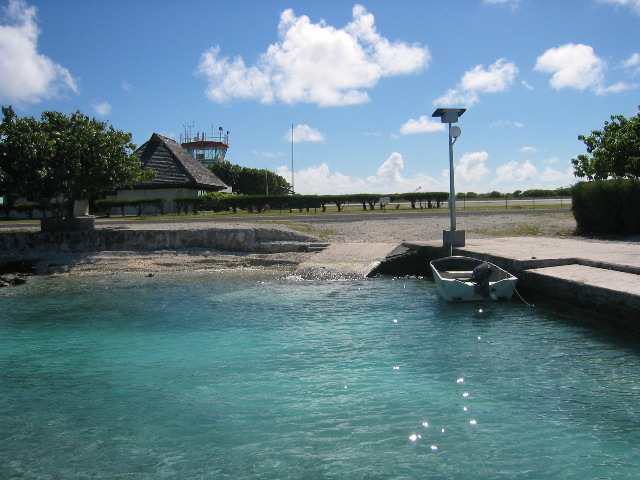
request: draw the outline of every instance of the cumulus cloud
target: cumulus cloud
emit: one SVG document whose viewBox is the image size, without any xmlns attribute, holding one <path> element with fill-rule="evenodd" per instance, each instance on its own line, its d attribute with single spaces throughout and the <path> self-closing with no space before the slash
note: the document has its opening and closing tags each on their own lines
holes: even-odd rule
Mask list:
<svg viewBox="0 0 640 480">
<path fill-rule="evenodd" d="M 40 31 L 36 23 L 37 8 L 27 6 L 23 0 L 10 0 L 8 7 L 2 8 L 2 23 L 0 27 L 0 98 L 19 103 L 37 103 L 45 99 L 58 96 L 67 91 L 78 92 L 77 84 L 69 70 L 38 52 L 38 38 Z"/>
<path fill-rule="evenodd" d="M 517 66 L 513 63 L 501 58 L 487 68 L 482 65 L 477 65 L 464 74 L 456 88 L 450 89 L 442 96 L 434 101 L 434 104 L 448 106 L 459 105 L 472 106 L 480 101 L 480 94 L 485 93 L 494 93 L 507 91 L 513 84 L 518 72 Z"/>
<path fill-rule="evenodd" d="M 460 89 L 467 91 L 474 91 L 484 93 L 492 93 L 505 91 L 512 85 L 518 70 L 515 64 L 505 61 L 507 60 L 503 58 L 498 60 L 486 69 L 482 65 L 478 65 L 464 74 L 460 83 Z"/>
<path fill-rule="evenodd" d="M 534 178 L 537 174 L 537 169 L 531 162 L 527 161 L 522 164 L 515 161 L 511 161 L 506 164 L 498 167 L 496 170 L 497 182 L 510 182 L 512 181 L 521 182 Z"/>
<path fill-rule="evenodd" d="M 537 177 L 538 182 L 544 185 L 551 185 L 562 186 L 574 184 L 576 180 L 573 167 L 572 165 L 563 170 L 558 170 L 548 166 L 543 169 Z"/>
<path fill-rule="evenodd" d="M 293 130 L 293 132 L 290 130 L 286 131 L 284 135 L 284 139 L 291 143 L 292 140 L 292 133 L 293 135 L 293 143 L 310 142 L 319 142 L 324 141 L 324 135 L 319 131 L 305 124 L 301 124 L 296 126 Z"/>
<path fill-rule="evenodd" d="M 437 121 L 430 117 L 425 116 L 421 116 L 417 119 L 410 119 L 400 127 L 400 133 L 404 135 L 436 132 L 445 130 L 445 126 L 439 120 Z"/>
<path fill-rule="evenodd" d="M 399 152 L 393 152 L 377 169 L 375 173 L 369 174 L 364 170 L 360 176 L 347 175 L 334 170 L 326 163 L 295 171 L 295 191 L 304 194 L 347 194 L 376 192 L 381 194 L 413 192 L 419 189 L 423 191 L 449 191 L 449 170 L 443 170 L 437 178 L 424 173 L 419 173 L 409 176 L 402 175 L 407 162 Z M 569 164 L 565 171 L 552 168 L 553 159 L 543 162 L 546 166 L 541 171 L 528 161 L 522 162 L 512 161 L 498 167 L 494 170 L 487 166 L 489 155 L 486 151 L 465 153 L 457 162 L 455 169 L 456 188 L 459 192 L 471 190 L 483 193 L 495 190 L 506 192 L 518 189 L 523 190 L 534 188 L 556 188 L 563 185 L 569 185 L 574 181 L 573 168 Z M 291 171 L 289 165 L 281 165 L 276 172 L 291 183 Z"/>
<path fill-rule="evenodd" d="M 449 184 L 442 180 L 437 180 L 423 173 L 416 174 L 410 178 L 405 177 L 401 174 L 404 167 L 404 159 L 400 153 L 393 152 L 378 168 L 374 174 L 358 177 L 346 175 L 339 172 L 332 172 L 328 164 L 324 163 L 295 172 L 295 186 L 296 192 L 307 194 L 347 194 L 376 192 L 380 193 L 403 192 L 412 192 L 419 188 L 425 191 L 433 190 L 442 191 Z M 278 168 L 278 174 L 291 183 L 291 172 L 288 166 L 284 165 Z"/>
<path fill-rule="evenodd" d="M 331 172 L 328 163 L 322 163 L 321 165 L 295 171 L 295 188 L 296 192 L 306 194 L 333 194 L 363 192 L 367 192 L 367 184 L 365 180 L 361 178 L 355 178 L 336 172 Z M 287 165 L 278 167 L 278 174 L 285 178 L 288 182 L 292 181 L 291 171 Z"/>
<path fill-rule="evenodd" d="M 377 171 L 377 178 L 384 183 L 396 184 L 401 182 L 403 180 L 400 172 L 404 167 L 403 156 L 396 152 L 394 152 L 379 168 Z"/>
<path fill-rule="evenodd" d="M 455 168 L 455 180 L 470 183 L 482 180 L 482 179 L 491 172 L 486 166 L 486 162 L 489 156 L 487 152 L 482 151 L 480 152 L 476 152 L 466 153 L 459 159 Z"/>
<path fill-rule="evenodd" d="M 549 49 L 538 57 L 534 69 L 541 72 L 552 74 L 549 84 L 553 89 L 560 90 L 566 88 L 571 88 L 579 90 L 585 90 L 589 89 L 599 95 L 610 93 L 617 93 L 638 87 L 624 82 L 619 82 L 609 86 L 605 85 L 605 72 L 607 68 L 606 62 L 596 55 L 592 47 L 584 44 L 566 44 L 559 47 Z"/>
<path fill-rule="evenodd" d="M 278 30 L 278 42 L 269 46 L 254 65 L 247 66 L 242 58 L 221 57 L 220 46 L 215 46 L 202 54 L 197 72 L 207 79 L 206 97 L 216 102 L 224 102 L 236 98 L 259 101 L 263 103 L 283 102 L 288 104 L 303 103 L 313 103 L 323 106 L 337 106 L 359 104 L 370 101 L 365 90 L 374 87 L 381 78 L 416 73 L 426 67 L 431 58 L 427 47 L 398 41 L 392 42 L 380 35 L 375 27 L 374 16 L 361 6 L 357 4 L 353 9 L 353 21 L 341 29 L 330 26 L 323 21 L 314 24 L 306 15 L 298 17 L 291 8 L 281 14 Z"/>
<path fill-rule="evenodd" d="M 604 71 L 607 64 L 595 54 L 592 47 L 582 44 L 566 44 L 560 47 L 548 49 L 536 60 L 535 70 L 552 74 L 549 83 L 553 89 L 571 88 L 582 90 L 600 85 L 604 82 Z"/>
</svg>

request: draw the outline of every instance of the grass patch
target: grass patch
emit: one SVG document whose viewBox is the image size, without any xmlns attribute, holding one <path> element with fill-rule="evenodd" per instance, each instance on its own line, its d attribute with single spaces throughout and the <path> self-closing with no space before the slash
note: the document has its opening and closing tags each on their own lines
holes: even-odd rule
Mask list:
<svg viewBox="0 0 640 480">
<path fill-rule="evenodd" d="M 499 230 L 478 228 L 479 229 L 468 229 L 472 232 L 484 235 L 498 237 L 525 236 L 536 236 L 541 234 L 541 231 L 539 227 L 534 225 L 512 225 Z"/>
</svg>

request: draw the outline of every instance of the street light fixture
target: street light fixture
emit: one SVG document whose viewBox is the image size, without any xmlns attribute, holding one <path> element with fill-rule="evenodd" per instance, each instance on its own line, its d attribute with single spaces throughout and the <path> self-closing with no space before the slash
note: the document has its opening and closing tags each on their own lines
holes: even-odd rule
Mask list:
<svg viewBox="0 0 640 480">
<path fill-rule="evenodd" d="M 450 190 L 449 203 L 451 226 L 449 231 L 443 230 L 443 247 L 450 247 L 449 248 L 465 246 L 465 230 L 456 230 L 455 189 L 454 175 L 453 146 L 457 139 L 462 133 L 460 127 L 451 125 L 457 123 L 459 118 L 467 109 L 461 108 L 438 108 L 433 112 L 432 117 L 440 117 L 442 123 L 448 123 L 449 127 L 449 156 L 450 178 Z"/>
</svg>

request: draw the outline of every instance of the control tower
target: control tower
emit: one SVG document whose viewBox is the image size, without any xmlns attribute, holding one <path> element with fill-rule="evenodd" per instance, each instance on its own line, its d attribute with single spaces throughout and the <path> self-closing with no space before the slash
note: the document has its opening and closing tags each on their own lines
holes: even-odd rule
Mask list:
<svg viewBox="0 0 640 480">
<path fill-rule="evenodd" d="M 217 134 L 212 125 L 211 134 L 204 132 L 199 132 L 192 134 L 193 125 L 184 125 L 185 133 L 180 135 L 180 145 L 184 148 L 196 159 L 206 166 L 212 165 L 213 163 L 225 161 L 225 157 L 229 144 L 229 131 L 224 132 L 223 127 L 219 127 Z"/>
</svg>

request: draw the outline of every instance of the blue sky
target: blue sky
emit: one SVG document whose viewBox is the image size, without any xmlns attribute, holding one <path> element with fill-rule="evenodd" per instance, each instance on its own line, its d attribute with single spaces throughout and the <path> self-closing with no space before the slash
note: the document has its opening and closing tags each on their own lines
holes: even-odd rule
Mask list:
<svg viewBox="0 0 640 480">
<path fill-rule="evenodd" d="M 311 1 L 251 0 L 225 1 L 113 0 L 0 0 L 0 104 L 13 105 L 18 115 L 38 117 L 43 110 L 80 111 L 130 133 L 139 146 L 155 132 L 178 140 L 186 125 L 193 125 L 192 132 L 230 131 L 229 161 L 240 165 L 273 170 L 291 181 L 292 159 L 291 129 L 294 125 L 293 164 L 295 191 L 303 194 L 377 192 L 448 191 L 448 137 L 443 125 L 430 116 L 438 106 L 467 108 L 459 123 L 463 133 L 455 145 L 456 190 L 481 192 L 566 187 L 576 182 L 570 159 L 587 151 L 577 137 L 602 127 L 612 114 L 634 116 L 640 103 L 640 0 L 433 0 Z"/>
</svg>

